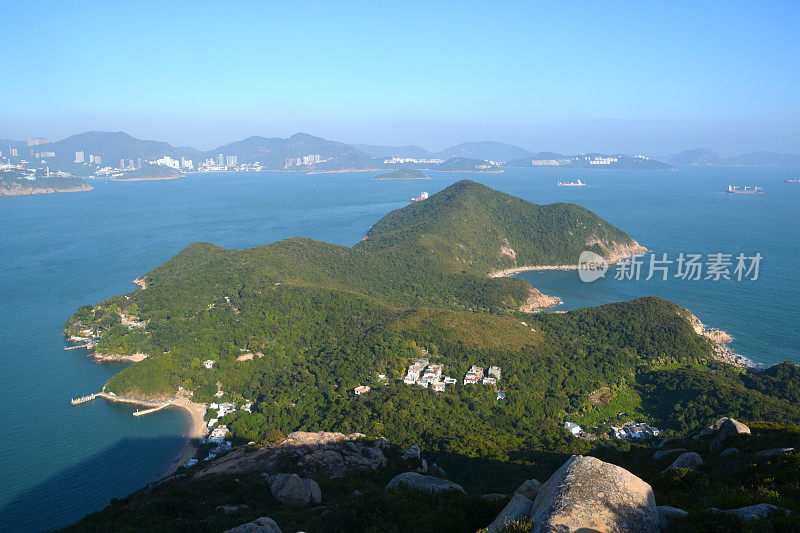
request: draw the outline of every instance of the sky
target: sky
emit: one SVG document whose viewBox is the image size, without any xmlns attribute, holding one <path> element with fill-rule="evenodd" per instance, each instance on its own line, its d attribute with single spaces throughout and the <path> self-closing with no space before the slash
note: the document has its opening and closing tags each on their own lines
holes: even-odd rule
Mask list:
<svg viewBox="0 0 800 533">
<path fill-rule="evenodd" d="M 265 2 L 77 2 L 10 2 L 3 5 L 0 21 L 0 103 L 0 138 L 17 139 L 40 136 L 55 140 L 86 130 L 126 131 L 134 136 L 207 149 L 252 135 L 284 137 L 300 131 L 344 142 L 395 145 L 416 144 L 435 150 L 464 141 L 497 140 L 534 150 L 623 152 L 661 155 L 705 145 L 728 156 L 755 150 L 800 153 L 800 2 L 504 2 Z"/>
</svg>

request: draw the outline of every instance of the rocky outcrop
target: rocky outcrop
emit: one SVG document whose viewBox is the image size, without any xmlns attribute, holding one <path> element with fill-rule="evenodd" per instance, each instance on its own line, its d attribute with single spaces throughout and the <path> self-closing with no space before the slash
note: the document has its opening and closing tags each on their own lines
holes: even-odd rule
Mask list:
<svg viewBox="0 0 800 533">
<path fill-rule="evenodd" d="M 656 451 L 652 456 L 653 460 L 659 460 L 666 456 L 678 453 L 684 452 L 687 450 L 684 448 L 675 448 L 673 449 L 669 449 Z"/>
<path fill-rule="evenodd" d="M 415 472 L 406 472 L 396 476 L 387 484 L 386 489 L 388 490 L 400 487 L 402 485 L 431 494 L 435 495 L 441 492 L 453 490 L 465 493 L 464 489 L 460 485 L 444 479 L 432 476 L 425 475 Z"/>
<path fill-rule="evenodd" d="M 697 471 L 703 463 L 701 456 L 694 452 L 684 452 L 668 467 L 662 472 L 666 472 L 670 470 L 683 469 L 687 469 Z"/>
<path fill-rule="evenodd" d="M 735 455 L 740 453 L 740 449 L 733 447 L 732 448 L 728 448 L 724 450 L 720 453 L 720 457 L 725 457 Z"/>
<path fill-rule="evenodd" d="M 268 517 L 261 517 L 253 521 L 225 531 L 224 533 L 282 533 L 281 529 L 278 526 L 275 521 Z"/>
<path fill-rule="evenodd" d="M 541 487 L 541 483 L 534 479 L 526 481 L 516 490 L 511 499 L 504 509 L 500 512 L 492 523 L 487 528 L 487 533 L 496 533 L 502 531 L 506 524 L 530 518 L 533 507 L 533 503 Z"/>
<path fill-rule="evenodd" d="M 302 478 L 296 474 L 276 474 L 267 476 L 267 481 L 270 487 L 270 491 L 274 498 L 284 505 L 299 506 L 304 506 L 310 503 L 318 504 L 321 503 L 321 491 L 316 481 L 306 478 Z"/>
<path fill-rule="evenodd" d="M 625 531 L 656 532 L 659 528 L 659 520 L 653 492 L 650 485 L 621 467 L 605 462 L 593 457 L 573 456 L 542 485 L 533 503 L 532 514 L 534 532 L 586 531 L 621 532 Z"/>
<path fill-rule="evenodd" d="M 221 473 L 235 473 L 247 471 L 255 471 L 274 473 L 293 471 L 303 476 L 325 476 L 333 478 L 340 478 L 355 472 L 375 470 L 385 467 L 389 462 L 383 451 L 391 445 L 386 439 L 368 440 L 360 433 L 345 435 L 341 433 L 321 432 L 294 432 L 276 445 L 255 449 L 239 448 L 214 461 L 195 475 L 199 477 Z"/>
<path fill-rule="evenodd" d="M 736 509 L 726 510 L 722 510 L 715 508 L 710 508 L 711 511 L 724 513 L 736 516 L 745 520 L 753 520 L 766 518 L 772 513 L 776 511 L 781 511 L 787 515 L 790 511 L 783 509 L 771 504 L 762 503 Z"/>
<path fill-rule="evenodd" d="M 776 455 L 786 454 L 794 452 L 796 450 L 793 448 L 775 448 L 769 449 L 759 451 L 754 454 L 755 456 L 760 458 L 769 457 Z"/>
<path fill-rule="evenodd" d="M 518 309 L 522 312 L 532 313 L 538 310 L 553 307 L 561 304 L 562 300 L 560 298 L 546 295 L 537 289 L 531 287 L 529 290 L 529 295 L 525 303 Z"/>
<path fill-rule="evenodd" d="M 710 448 L 712 452 L 722 449 L 725 441 L 730 436 L 742 434 L 750 434 L 751 432 L 749 427 L 742 423 L 732 418 L 724 418 L 717 421 L 715 424 L 717 428 L 711 443 Z"/>
<path fill-rule="evenodd" d="M 671 530 L 671 522 L 676 518 L 681 518 L 687 516 L 688 512 L 684 510 L 669 506 L 658 506 L 657 509 L 658 514 L 660 531 L 667 532 Z"/>
</svg>

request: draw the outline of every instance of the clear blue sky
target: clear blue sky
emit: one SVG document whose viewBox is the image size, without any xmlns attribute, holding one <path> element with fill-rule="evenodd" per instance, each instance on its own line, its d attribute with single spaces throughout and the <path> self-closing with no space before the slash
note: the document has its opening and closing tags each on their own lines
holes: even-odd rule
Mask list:
<svg viewBox="0 0 800 533">
<path fill-rule="evenodd" d="M 497 139 L 533 149 L 625 151 L 661 154 L 704 145 L 728 154 L 760 149 L 800 153 L 800 2 L 392 2 L 27 2 L 7 2 L 0 11 L 0 102 L 0 138 L 60 137 L 90 129 L 123 130 L 136 136 L 207 148 L 250 135 L 282 136 L 301 131 L 348 142 L 384 144 L 416 143 L 436 150 L 463 140 Z"/>
</svg>

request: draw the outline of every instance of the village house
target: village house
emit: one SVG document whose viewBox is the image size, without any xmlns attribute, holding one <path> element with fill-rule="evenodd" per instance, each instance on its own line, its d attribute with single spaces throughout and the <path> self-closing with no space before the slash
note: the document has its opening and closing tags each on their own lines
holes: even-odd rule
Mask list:
<svg viewBox="0 0 800 533">
<path fill-rule="evenodd" d="M 564 424 L 564 428 L 568 430 L 572 435 L 577 437 L 578 436 L 583 432 L 582 428 L 577 424 L 570 422 L 565 422 Z"/>
<path fill-rule="evenodd" d="M 488 370 L 488 375 L 493 377 L 497 380 L 501 380 L 501 368 L 497 366 L 490 366 Z"/>
<path fill-rule="evenodd" d="M 203 361 L 203 366 L 207 369 L 212 369 L 215 362 L 214 360 L 209 360 L 211 359 Z"/>
<path fill-rule="evenodd" d="M 483 377 L 482 384 L 485 385 L 495 385 L 496 383 L 496 378 L 492 377 L 485 377 L 484 379 Z"/>
<path fill-rule="evenodd" d="M 354 389 L 355 395 L 361 395 L 369 392 L 372 389 L 368 386 L 359 386 Z"/>
<path fill-rule="evenodd" d="M 464 385 L 470 384 L 474 384 L 479 382 L 483 379 L 484 375 L 484 371 L 482 367 L 478 367 L 473 365 L 470 369 L 466 374 L 463 381 Z"/>
<path fill-rule="evenodd" d="M 418 382 L 423 371 L 429 362 L 427 359 L 419 359 L 409 366 L 408 371 L 404 379 L 404 384 L 410 385 Z"/>
</svg>

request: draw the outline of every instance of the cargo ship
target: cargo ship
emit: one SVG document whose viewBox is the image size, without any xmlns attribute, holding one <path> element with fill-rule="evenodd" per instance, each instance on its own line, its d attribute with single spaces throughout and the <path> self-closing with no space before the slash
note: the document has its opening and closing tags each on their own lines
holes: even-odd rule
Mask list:
<svg viewBox="0 0 800 533">
<path fill-rule="evenodd" d="M 577 187 L 584 186 L 587 184 L 579 179 L 576 181 L 572 181 L 564 182 L 558 181 L 558 186 L 561 187 Z"/>
<path fill-rule="evenodd" d="M 411 200 L 413 202 L 419 202 L 427 199 L 429 196 L 428 192 L 423 192 L 417 197 L 412 197 Z"/>
<path fill-rule="evenodd" d="M 742 187 L 733 185 L 729 185 L 727 189 L 728 194 L 763 194 L 763 187 L 754 187 L 746 186 Z"/>
<path fill-rule="evenodd" d="M 789 178 L 784 181 L 787 183 L 800 183 L 800 178 Z"/>
</svg>

